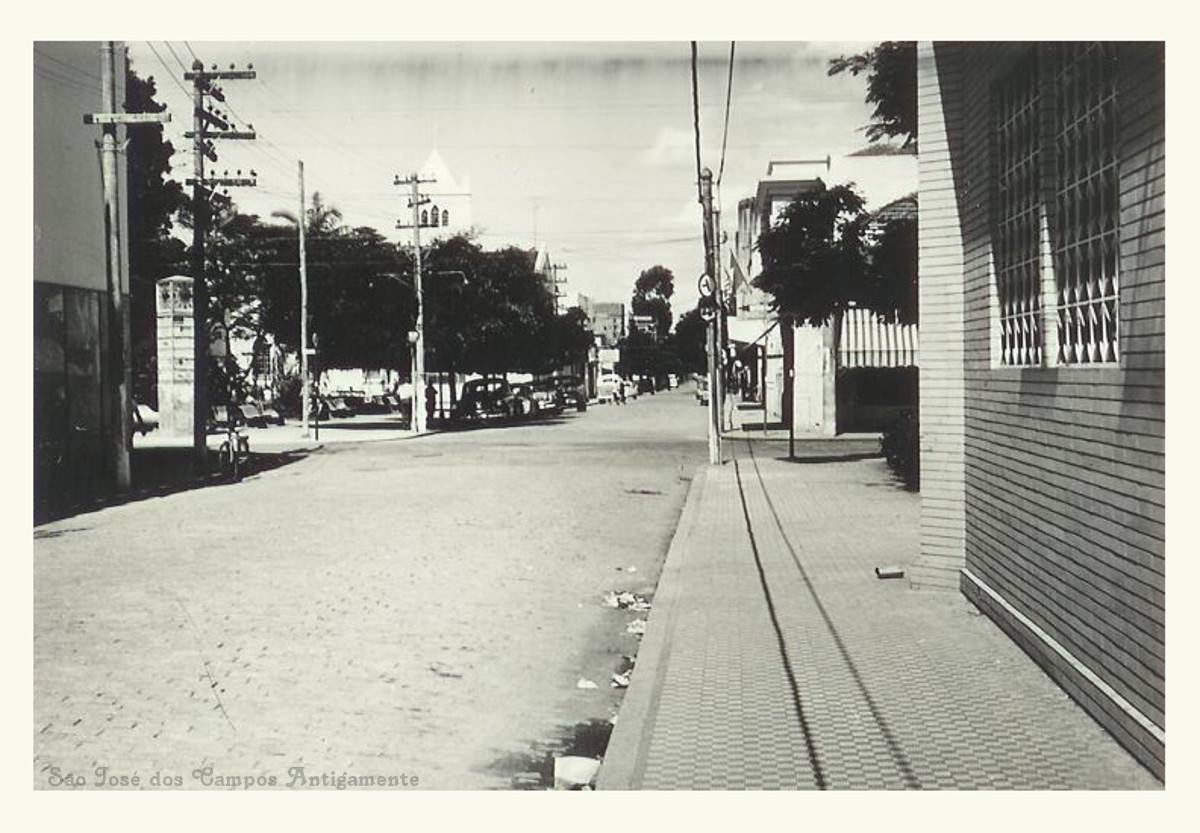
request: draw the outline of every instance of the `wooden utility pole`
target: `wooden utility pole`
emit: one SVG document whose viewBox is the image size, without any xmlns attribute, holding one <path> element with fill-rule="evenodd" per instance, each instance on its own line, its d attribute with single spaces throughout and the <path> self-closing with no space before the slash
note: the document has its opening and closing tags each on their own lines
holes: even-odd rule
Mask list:
<svg viewBox="0 0 1200 833">
<path fill-rule="evenodd" d="M 437 179 L 421 179 L 417 172 L 405 179 L 395 178 L 395 185 L 411 185 L 409 203 L 412 213 L 411 225 L 398 223 L 396 228 L 411 228 L 413 232 L 414 264 L 414 283 L 416 314 L 415 337 L 412 342 L 413 356 L 412 384 L 413 388 L 411 425 L 414 433 L 420 434 L 426 430 L 425 420 L 424 357 L 424 321 L 422 275 L 422 260 L 420 240 L 420 206 L 430 202 L 430 197 L 420 195 L 420 184 L 433 183 Z"/>
<path fill-rule="evenodd" d="M 199 475 L 207 471 L 207 424 L 209 409 L 207 386 L 208 353 L 210 348 L 207 326 L 208 293 L 206 279 L 205 238 L 208 224 L 209 186 L 255 184 L 254 180 L 230 179 L 206 179 L 204 175 L 205 158 L 215 163 L 218 157 L 209 139 L 256 139 L 254 130 L 236 131 L 219 113 L 205 109 L 205 96 L 224 102 L 224 92 L 212 81 L 257 78 L 253 69 L 220 71 L 215 68 L 206 72 L 201 61 L 195 60 L 191 72 L 184 72 L 184 78 L 193 82 L 193 130 L 185 133 L 185 137 L 193 139 L 193 156 L 194 176 L 187 181 L 193 186 L 192 202 L 193 224 L 192 268 L 193 276 L 193 469 Z M 215 131 L 208 131 L 209 124 L 216 127 Z"/>
<path fill-rule="evenodd" d="M 159 123 L 171 121 L 168 113 L 127 114 L 119 111 L 117 98 L 118 68 L 124 73 L 123 45 L 113 41 L 103 41 L 100 48 L 101 113 L 83 114 L 84 124 L 102 124 L 102 137 L 96 144 L 100 159 L 104 209 L 108 333 L 108 373 L 114 384 L 111 411 L 111 423 L 117 430 L 108 437 L 108 456 L 115 487 L 118 492 L 128 491 L 131 485 L 130 452 L 132 421 L 130 325 L 123 275 L 120 193 L 118 155 L 124 148 L 118 144 L 118 129 L 121 124 Z"/>
<path fill-rule="evenodd" d="M 719 343 L 720 321 L 723 314 L 718 287 L 716 315 L 709 321 L 707 331 L 709 394 L 709 421 L 708 430 L 709 464 L 719 465 L 722 461 L 721 448 L 721 409 L 718 396 L 720 367 Z M 700 184 L 700 200 L 703 210 L 703 229 L 705 253 L 705 271 L 719 287 L 715 249 L 712 195 L 712 171 L 706 167 L 701 171 Z"/>
<path fill-rule="evenodd" d="M 307 281 L 305 236 L 306 216 L 304 170 L 304 162 L 298 159 L 299 195 L 299 211 L 298 215 L 299 241 L 300 290 L 301 296 L 300 329 L 302 384 L 302 419 L 303 435 L 307 438 L 309 434 L 310 384 L 308 357 L 309 352 L 307 308 Z"/>
</svg>

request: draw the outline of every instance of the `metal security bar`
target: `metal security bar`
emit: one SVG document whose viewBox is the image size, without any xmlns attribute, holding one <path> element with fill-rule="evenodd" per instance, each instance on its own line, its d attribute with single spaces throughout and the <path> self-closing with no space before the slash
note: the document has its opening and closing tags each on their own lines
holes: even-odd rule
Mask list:
<svg viewBox="0 0 1200 833">
<path fill-rule="evenodd" d="M 1040 160 L 1039 91 L 1036 56 L 1031 53 L 1028 60 L 1021 61 L 995 90 L 994 104 L 997 129 L 998 171 L 997 214 L 994 232 L 996 277 L 1001 333 L 1001 363 L 1005 365 L 1040 365 L 1042 361 L 1042 326 L 1041 269 L 1039 261 L 1040 213 Z"/>
<path fill-rule="evenodd" d="M 1063 364 L 1112 363 L 1118 361 L 1118 269 L 1119 182 L 1117 164 L 1116 62 L 1114 45 L 1099 43 L 1062 43 L 1054 48 L 1055 130 L 1057 181 L 1054 257 L 1057 291 L 1058 363 Z"/>
</svg>

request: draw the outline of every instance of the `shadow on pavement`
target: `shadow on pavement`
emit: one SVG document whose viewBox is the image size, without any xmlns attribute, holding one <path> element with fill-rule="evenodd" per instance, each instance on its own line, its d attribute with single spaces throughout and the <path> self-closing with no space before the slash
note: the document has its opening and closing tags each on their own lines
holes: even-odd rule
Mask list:
<svg viewBox="0 0 1200 833">
<path fill-rule="evenodd" d="M 554 788 L 554 758 L 561 756 L 576 756 L 590 758 L 603 758 L 614 726 L 609 720 L 593 719 L 570 726 L 562 726 L 562 735 L 551 742 L 540 741 L 533 743 L 529 752 L 507 754 L 492 762 L 486 770 L 510 776 L 513 790 L 548 790 Z"/>
<path fill-rule="evenodd" d="M 849 451 L 841 453 L 810 453 L 798 452 L 793 458 L 785 455 L 774 458 L 783 462 L 801 464 L 815 464 L 849 462 L 870 459 L 882 458 L 883 454 L 879 451 L 870 452 L 854 451 Z"/>
<path fill-rule="evenodd" d="M 504 428 L 522 426 L 536 426 L 557 425 L 569 421 L 571 417 L 565 414 L 557 416 L 550 416 L 480 420 L 451 420 L 435 422 L 430 427 L 441 432 L 452 432 L 471 431 L 495 428 Z"/>
<path fill-rule="evenodd" d="M 130 457 L 132 485 L 129 493 L 64 502 L 60 505 L 34 508 L 34 526 L 107 508 L 192 490 L 231 483 L 229 476 L 218 473 L 217 453 L 210 451 L 209 475 L 197 478 L 191 470 L 191 448 L 172 447 L 166 448 L 134 449 Z M 254 452 L 244 465 L 242 475 L 244 479 L 300 461 L 308 456 L 309 451 L 291 451 L 287 452 Z M 39 533 L 35 530 L 35 538 L 52 536 L 53 532 Z"/>
</svg>

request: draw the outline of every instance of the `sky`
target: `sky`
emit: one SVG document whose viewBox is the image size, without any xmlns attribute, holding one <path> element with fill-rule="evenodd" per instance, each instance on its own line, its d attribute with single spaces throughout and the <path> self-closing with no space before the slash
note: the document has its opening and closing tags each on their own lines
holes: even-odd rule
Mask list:
<svg viewBox="0 0 1200 833">
<path fill-rule="evenodd" d="M 181 77 L 196 55 L 208 65 L 254 67 L 258 78 L 223 82 L 229 110 L 241 125 L 253 124 L 259 140 L 220 142 L 215 170 L 256 169 L 258 186 L 232 191 L 240 209 L 264 216 L 298 205 L 297 158 L 305 162 L 306 188 L 341 210 L 348 225 L 370 225 L 393 240 L 408 239 L 394 224 L 406 211 L 406 194 L 392 182 L 418 168 L 435 146 L 455 177 L 471 181 L 473 222 L 485 247 L 545 245 L 556 262 L 565 263 L 568 300 L 581 293 L 601 301 L 627 301 L 639 271 L 660 263 L 676 273 L 675 316 L 696 303 L 695 279 L 703 269 L 700 208 L 697 201 L 689 43 L 281 42 L 128 41 L 132 66 L 142 76 L 152 75 L 174 119 L 166 130 L 176 149 L 174 178 L 191 176 L 190 87 Z M 727 144 L 718 198 L 726 207 L 724 224 L 731 237 L 737 200 L 750 195 L 772 159 L 837 157 L 868 145 L 861 129 L 869 119 L 864 76 L 826 76 L 829 58 L 871 47 L 869 42 L 771 43 L 736 43 Z M 719 173 L 729 67 L 730 42 L 700 42 L 698 78 L 702 164 Z"/>
</svg>

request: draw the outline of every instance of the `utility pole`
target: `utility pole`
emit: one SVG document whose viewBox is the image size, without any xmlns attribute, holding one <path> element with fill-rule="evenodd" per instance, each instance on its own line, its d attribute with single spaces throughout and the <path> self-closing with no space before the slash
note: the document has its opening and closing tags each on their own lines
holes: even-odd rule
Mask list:
<svg viewBox="0 0 1200 833">
<path fill-rule="evenodd" d="M 192 71 L 184 73 L 184 78 L 193 82 L 193 130 L 185 132 L 185 137 L 193 139 L 193 156 L 194 176 L 186 181 L 192 185 L 193 241 L 192 255 L 193 287 L 193 469 L 199 476 L 207 471 L 207 424 L 209 408 L 207 386 L 208 353 L 210 348 L 207 326 L 208 295 L 206 277 L 205 238 L 208 224 L 209 186 L 224 185 L 253 185 L 255 180 L 238 178 L 205 179 L 204 164 L 206 158 L 215 163 L 218 158 L 210 138 L 250 140 L 256 138 L 252 125 L 245 131 L 234 130 L 220 112 L 204 106 L 206 96 L 225 102 L 224 92 L 213 81 L 257 78 L 252 66 L 246 70 L 218 70 L 214 64 L 210 71 L 205 71 L 202 63 L 197 58 L 192 65 Z M 210 125 L 218 129 L 209 132 Z"/>
<path fill-rule="evenodd" d="M 112 422 L 120 432 L 110 438 L 109 454 L 116 490 L 124 493 L 131 487 L 130 450 L 132 423 L 130 323 L 122 279 L 121 210 L 119 202 L 118 155 L 125 147 L 118 145 L 118 128 L 120 124 L 161 123 L 171 121 L 168 113 L 128 114 L 118 111 L 117 92 L 117 68 L 125 69 L 124 54 L 118 61 L 118 51 L 125 48 L 114 41 L 103 41 L 100 48 L 101 102 L 102 112 L 83 115 L 84 124 L 102 124 L 102 137 L 96 144 L 100 159 L 104 209 L 109 346 L 108 352 L 109 368 L 116 387 L 112 408 Z"/>
<path fill-rule="evenodd" d="M 300 331 L 302 382 L 302 418 L 303 436 L 308 438 L 309 432 L 310 386 L 308 356 L 309 352 L 307 312 L 307 282 L 305 237 L 306 216 L 304 170 L 304 162 L 298 159 L 299 197 L 300 202 L 298 216 L 299 240 L 300 289 L 301 299 Z"/>
<path fill-rule="evenodd" d="M 700 200 L 703 210 L 703 225 L 705 256 L 705 271 L 713 280 L 717 287 L 715 316 L 709 321 L 707 335 L 709 390 L 709 421 L 708 432 L 710 464 L 718 465 L 722 462 L 721 447 L 721 409 L 719 399 L 720 367 L 719 336 L 723 311 L 719 290 L 720 282 L 716 267 L 712 195 L 712 171 L 706 167 L 701 171 L 700 184 Z"/>
<path fill-rule="evenodd" d="M 424 366 L 424 321 L 422 275 L 422 259 L 420 241 L 420 205 L 430 202 L 430 197 L 420 195 L 420 184 L 433 183 L 437 179 L 421 179 L 417 172 L 402 180 L 397 174 L 394 184 L 411 186 L 409 205 L 412 211 L 411 225 L 397 223 L 397 229 L 411 228 L 413 232 L 414 264 L 414 282 L 416 313 L 415 336 L 413 340 L 413 387 L 411 423 L 414 433 L 421 434 L 426 430 L 425 417 Z"/>
<path fill-rule="evenodd" d="M 720 237 L 720 210 L 715 207 L 712 211 L 712 227 L 711 236 L 713 253 L 713 277 L 715 285 L 715 296 L 718 308 L 717 331 L 718 370 L 714 395 L 718 402 L 718 428 L 722 431 L 726 430 L 725 400 L 726 396 L 726 355 L 727 331 L 724 284 L 721 272 Z"/>
</svg>

